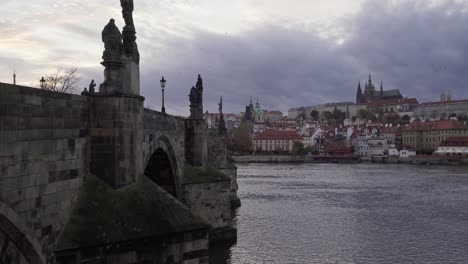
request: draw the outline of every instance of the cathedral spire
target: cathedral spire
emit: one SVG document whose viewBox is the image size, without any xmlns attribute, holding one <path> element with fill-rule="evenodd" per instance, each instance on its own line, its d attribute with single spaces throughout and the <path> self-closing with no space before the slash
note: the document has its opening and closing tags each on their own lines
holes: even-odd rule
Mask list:
<svg viewBox="0 0 468 264">
<path fill-rule="evenodd" d="M 13 80 L 13 85 L 16 85 L 16 72 L 14 69 Z"/>
<path fill-rule="evenodd" d="M 356 98 L 356 103 L 358 104 L 362 103 L 363 95 L 360 82 L 359 80 L 358 85 L 358 86 Z"/>
<path fill-rule="evenodd" d="M 380 89 L 380 93 L 382 97 L 383 95 L 383 83 L 381 80 Z"/>
</svg>

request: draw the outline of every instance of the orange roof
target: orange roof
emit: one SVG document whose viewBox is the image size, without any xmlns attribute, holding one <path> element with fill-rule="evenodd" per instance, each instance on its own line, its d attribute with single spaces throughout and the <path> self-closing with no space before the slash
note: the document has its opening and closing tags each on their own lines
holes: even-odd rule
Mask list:
<svg viewBox="0 0 468 264">
<path fill-rule="evenodd" d="M 404 128 L 404 131 L 421 131 L 442 130 L 463 129 L 468 129 L 468 126 L 464 125 L 461 123 L 455 120 L 442 120 L 438 121 L 434 121 L 424 122 L 416 121 L 410 124 L 408 127 Z"/>
<path fill-rule="evenodd" d="M 295 131 L 291 131 L 277 130 L 269 129 L 271 130 L 266 130 L 260 133 L 254 135 L 253 138 L 255 140 L 302 140 L 302 137 Z"/>
</svg>

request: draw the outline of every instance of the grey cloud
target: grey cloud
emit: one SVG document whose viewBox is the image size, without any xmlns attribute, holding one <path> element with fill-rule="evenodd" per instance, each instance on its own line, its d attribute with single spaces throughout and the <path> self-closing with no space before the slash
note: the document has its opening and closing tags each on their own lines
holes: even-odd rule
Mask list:
<svg viewBox="0 0 468 264">
<path fill-rule="evenodd" d="M 174 108 L 187 110 L 188 100 L 186 96 L 190 87 L 196 81 L 196 74 L 201 73 L 205 78 L 205 107 L 211 111 L 217 111 L 216 102 L 220 96 L 224 96 L 228 112 L 241 112 L 251 96 L 258 97 L 265 108 L 286 111 L 291 107 L 335 101 L 354 101 L 358 79 L 365 80 L 369 72 L 374 74 L 375 82 L 383 81 L 386 89 L 398 88 L 407 96 L 414 96 L 423 101 L 436 100 L 441 89 L 451 89 L 456 98 L 467 98 L 468 94 L 465 86 L 468 80 L 467 50 L 468 42 L 465 29 L 468 24 L 468 14 L 464 13 L 460 4 L 450 1 L 429 8 L 425 1 L 402 2 L 398 5 L 383 1 L 369 1 L 363 7 L 361 12 L 349 20 L 347 39 L 342 45 L 336 44 L 335 40 L 319 38 L 315 33 L 274 24 L 266 25 L 239 36 L 196 32 L 192 39 L 174 38 L 164 40 L 170 45 L 164 53 L 157 54 L 156 60 L 142 67 L 143 92 L 148 94 L 148 101 L 159 107 L 160 95 L 158 80 L 163 73 L 169 79 L 168 101 Z"/>
</svg>

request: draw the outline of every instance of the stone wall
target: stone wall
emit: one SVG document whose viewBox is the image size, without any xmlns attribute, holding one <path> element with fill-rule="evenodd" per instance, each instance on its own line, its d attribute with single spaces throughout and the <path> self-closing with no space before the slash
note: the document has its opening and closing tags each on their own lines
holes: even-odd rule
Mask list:
<svg viewBox="0 0 468 264">
<path fill-rule="evenodd" d="M 86 176 L 89 144 L 88 139 L 88 98 L 82 96 L 52 92 L 31 88 L 0 83 L 0 200 L 12 209 L 24 223 L 30 236 L 38 240 L 42 247 L 42 252 L 50 258 L 52 253 L 55 238 L 65 221 L 72 203 L 83 180 Z"/>
<path fill-rule="evenodd" d="M 220 171 L 230 179 L 230 185 L 229 189 L 232 208 L 236 208 L 240 206 L 240 201 L 237 195 L 238 186 L 237 181 L 237 170 L 236 166 L 232 163 L 228 161 L 227 154 L 227 150 L 225 142 L 225 137 L 220 136 L 217 129 L 211 129 L 209 132 L 207 141 L 208 149 L 208 164 L 212 166 Z"/>
<path fill-rule="evenodd" d="M 192 184 L 184 184 L 184 200 L 186 205 L 190 208 L 191 212 L 201 217 L 213 226 L 214 228 L 223 227 L 229 224 L 231 220 L 230 201 L 228 192 L 229 188 L 229 181 L 222 181 L 218 182 L 212 182 Z"/>
<path fill-rule="evenodd" d="M 146 167 L 151 156 L 159 148 L 163 149 L 173 161 L 172 165 L 176 176 L 176 185 L 180 186 L 184 172 L 185 160 L 185 118 L 172 116 L 148 109 L 145 109 L 144 116 L 144 136 L 143 153 L 144 167 Z M 179 201 L 182 196 L 181 190 L 177 190 Z"/>
<path fill-rule="evenodd" d="M 221 168 L 225 167 L 225 165 L 227 157 L 227 151 L 225 142 L 225 138 L 222 136 L 220 136 L 217 129 L 210 129 L 208 135 L 207 141 L 208 155 L 208 164 L 216 168 Z"/>
<path fill-rule="evenodd" d="M 91 94 L 89 98 L 91 107 L 90 116 L 90 139 L 91 143 L 90 158 L 90 172 L 103 179 L 113 187 L 118 188 L 134 183 L 139 176 L 143 174 L 143 159 L 142 152 L 143 132 L 141 128 L 143 127 L 143 98 L 136 96 L 111 96 L 100 94 Z"/>
<path fill-rule="evenodd" d="M 225 167 L 221 168 L 218 168 L 218 170 L 228 177 L 229 177 L 230 181 L 229 192 L 230 190 L 231 209 L 234 209 L 240 207 L 241 203 L 237 193 L 238 192 L 237 173 L 237 168 L 234 164 L 228 163 L 227 163 Z"/>
</svg>

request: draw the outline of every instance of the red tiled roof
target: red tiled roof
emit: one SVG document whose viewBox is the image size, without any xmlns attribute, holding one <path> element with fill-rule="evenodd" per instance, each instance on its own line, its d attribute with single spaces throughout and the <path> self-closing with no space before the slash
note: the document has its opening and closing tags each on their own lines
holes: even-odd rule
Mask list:
<svg viewBox="0 0 468 264">
<path fill-rule="evenodd" d="M 464 99 L 466 100 L 461 100 L 447 101 L 431 102 L 427 102 L 419 104 L 423 106 L 428 105 L 442 105 L 456 103 L 466 103 L 464 102 L 468 103 L 468 99 Z"/>
<path fill-rule="evenodd" d="M 302 140 L 302 137 L 295 131 L 274 130 L 270 129 L 271 130 L 266 130 L 260 133 L 254 135 L 253 138 L 255 140 Z"/>
<path fill-rule="evenodd" d="M 448 146 L 459 147 L 468 147 L 468 136 L 454 136 L 446 139 L 445 141 L 441 142 L 439 146 L 443 146 L 448 147 Z"/>
<path fill-rule="evenodd" d="M 411 104 L 419 104 L 419 103 L 416 98 L 404 98 L 400 99 L 387 99 L 377 100 L 373 100 L 367 103 L 368 106 L 377 106 L 392 105 Z"/>
<path fill-rule="evenodd" d="M 410 124 L 408 127 L 404 128 L 404 131 L 423 131 L 438 130 L 442 130 L 463 129 L 468 129 L 468 126 L 464 125 L 461 123 L 455 120 L 441 120 L 439 121 L 434 121 L 424 122 L 416 121 Z"/>
</svg>

